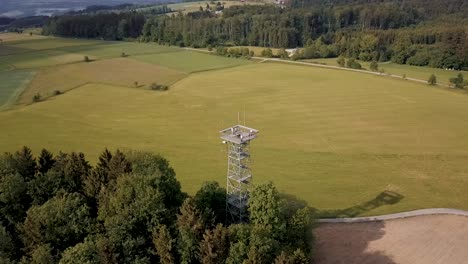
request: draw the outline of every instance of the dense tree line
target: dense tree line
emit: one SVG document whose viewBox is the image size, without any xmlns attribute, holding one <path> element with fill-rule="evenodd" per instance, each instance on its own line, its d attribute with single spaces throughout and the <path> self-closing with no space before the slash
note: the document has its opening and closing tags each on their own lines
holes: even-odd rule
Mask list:
<svg viewBox="0 0 468 264">
<path fill-rule="evenodd" d="M 468 67 L 468 35 L 466 26 L 459 22 L 468 19 L 455 15 L 451 17 L 442 17 L 426 22 L 426 16 L 418 9 L 405 9 L 396 4 L 375 4 L 363 6 L 346 6 L 292 9 L 283 9 L 272 6 L 236 6 L 225 9 L 223 16 L 203 15 L 187 15 L 155 17 L 148 20 L 143 28 L 142 41 L 153 41 L 163 44 L 200 47 L 224 45 L 245 45 L 283 48 L 308 47 L 305 58 L 334 57 L 341 55 L 367 61 L 375 60 L 382 61 L 392 60 L 397 63 L 407 63 L 413 65 L 460 69 Z"/>
<path fill-rule="evenodd" d="M 226 7 L 221 15 L 216 14 L 212 5 L 194 13 L 157 16 L 134 12 L 118 14 L 99 14 L 92 16 L 65 16 L 51 19 L 43 29 L 46 34 L 75 37 L 118 39 L 139 37 L 141 41 L 149 41 L 172 45 L 199 47 L 234 46 L 257 46 L 277 48 L 292 48 L 301 47 L 305 49 L 294 59 L 344 56 L 365 61 L 392 61 L 396 63 L 454 69 L 468 69 L 468 4 L 462 0 L 435 1 L 423 0 L 337 0 L 331 1 L 313 0 L 289 1 L 290 8 L 282 8 L 274 5 L 258 6 L 253 5 Z M 300 1 L 302 8 L 296 8 Z"/>
<path fill-rule="evenodd" d="M 426 17 L 430 17 L 445 14 L 456 13 L 464 10 L 466 11 L 468 7 L 468 3 L 464 0 L 395 0 L 287 0 L 287 5 L 291 7 L 305 7 L 336 6 L 350 6 L 376 4 L 386 4 L 388 3 L 400 5 L 403 9 L 417 9 L 422 10 Z"/>
<path fill-rule="evenodd" d="M 120 40 L 126 38 L 135 38 L 139 37 L 146 20 L 145 16 L 141 13 L 133 12 L 125 12 L 121 13 L 105 13 L 93 15 L 68 15 L 50 18 L 43 28 L 43 34 L 48 35 L 53 35 L 67 37 L 90 38 L 100 38 L 108 40 Z"/>
<path fill-rule="evenodd" d="M 310 210 L 305 204 L 279 194 L 272 184 L 258 185 L 250 193 L 249 208 L 250 220 L 248 224 L 226 224 L 225 200 L 227 192 L 215 182 L 206 182 L 192 198 L 182 192 L 174 171 L 163 157 L 145 152 L 112 152 L 105 150 L 100 156 L 96 166 L 91 166 L 82 153 L 60 153 L 56 156 L 44 149 L 35 158 L 29 149 L 25 147 L 18 151 L 0 156 L 0 263 L 91 263 L 289 263 L 308 263 L 311 253 L 312 234 L 311 229 L 313 223 Z"/>
</svg>

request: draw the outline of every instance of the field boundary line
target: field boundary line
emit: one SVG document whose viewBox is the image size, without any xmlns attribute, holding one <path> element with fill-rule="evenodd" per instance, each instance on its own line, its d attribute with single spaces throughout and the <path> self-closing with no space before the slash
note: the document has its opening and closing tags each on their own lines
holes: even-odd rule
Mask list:
<svg viewBox="0 0 468 264">
<path fill-rule="evenodd" d="M 435 215 L 452 215 L 463 216 L 468 217 L 468 211 L 461 210 L 457 209 L 445 208 L 429 208 L 427 209 L 423 209 L 385 215 L 365 217 L 347 218 L 323 218 L 318 220 L 319 223 L 358 223 L 367 222 L 382 221 L 389 220 L 402 219 L 410 217 L 422 216 Z"/>
<path fill-rule="evenodd" d="M 4 104 L 0 105 L 0 111 L 5 111 L 11 109 L 16 103 L 20 97 L 26 90 L 29 86 L 32 81 L 35 77 L 37 73 L 37 71 L 33 71 L 25 70 L 22 72 L 28 72 L 31 74 L 30 78 L 23 80 L 19 88 L 16 89 L 10 97 Z"/>
<path fill-rule="evenodd" d="M 264 59 L 268 61 L 274 62 L 287 63 L 292 64 L 309 66 L 323 68 L 324 68 L 347 71 L 356 72 L 374 75 L 376 76 L 389 77 L 398 79 L 411 81 L 420 83 L 427 84 L 427 81 L 420 79 L 413 78 L 407 77 L 403 78 L 402 76 L 391 74 L 376 72 L 365 70 L 354 69 L 336 66 L 320 64 L 308 62 L 294 61 L 290 61 L 277 58 L 267 58 L 257 57 L 253 57 L 251 58 L 258 59 Z M 448 88 L 451 86 L 445 84 L 439 83 L 436 84 L 436 85 Z"/>
<path fill-rule="evenodd" d="M 377 72 L 370 71 L 366 70 L 354 69 L 329 65 L 320 64 L 308 62 L 286 60 L 278 58 L 268 58 L 255 56 L 250 58 L 260 60 L 260 63 L 269 62 L 267 61 L 285 63 L 300 65 L 310 66 L 315 67 L 332 69 L 348 71 L 356 72 L 375 75 L 376 76 L 389 77 L 398 79 L 407 80 L 420 83 L 427 84 L 427 81 L 420 79 L 408 77 L 403 78 L 402 76 Z M 214 53 L 214 51 L 203 50 L 199 49 L 191 48 L 185 48 L 183 49 L 209 53 Z M 451 86 L 441 83 L 437 83 L 436 85 L 448 88 Z"/>
</svg>

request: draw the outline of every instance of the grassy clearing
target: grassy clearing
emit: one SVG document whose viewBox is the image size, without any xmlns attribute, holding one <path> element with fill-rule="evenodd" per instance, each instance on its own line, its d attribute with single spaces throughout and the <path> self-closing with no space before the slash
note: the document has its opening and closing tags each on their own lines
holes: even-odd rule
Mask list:
<svg viewBox="0 0 468 264">
<path fill-rule="evenodd" d="M 148 54 L 155 54 L 171 52 L 179 52 L 183 50 L 175 47 L 165 46 L 155 44 L 151 43 L 143 43 L 121 42 L 101 42 L 94 45 L 76 46 L 59 48 L 62 51 L 73 53 L 78 53 L 90 56 L 101 59 L 106 59 L 120 57 L 122 53 L 124 53 L 129 56 L 141 55 Z"/>
<path fill-rule="evenodd" d="M 66 38 L 43 37 L 33 39 L 24 39 L 7 43 L 5 44 L 18 48 L 25 49 L 30 51 L 37 50 L 46 50 L 75 46 L 92 45 L 96 44 L 103 43 L 103 41 L 95 40 L 76 39 Z"/>
<path fill-rule="evenodd" d="M 28 34 L 9 33 L 0 33 L 0 39 L 2 39 L 5 43 L 7 42 L 23 40 L 24 40 L 43 39 L 48 37 L 46 37 L 38 35 L 32 35 L 32 36 Z"/>
<path fill-rule="evenodd" d="M 19 104 L 27 104 L 32 102 L 32 98 L 36 93 L 40 93 L 44 97 L 49 97 L 53 95 L 56 90 L 64 92 L 87 83 L 100 83 L 111 84 L 120 86 L 135 87 L 135 82 L 138 82 L 138 87 L 143 88 L 147 88 L 151 83 L 155 82 L 161 84 L 169 85 L 185 77 L 184 73 L 164 67 L 145 63 L 125 58 L 116 58 L 118 59 L 96 61 L 89 63 L 84 62 L 80 63 L 48 68 L 41 71 L 36 75 L 25 92 L 21 96 L 18 101 Z"/>
<path fill-rule="evenodd" d="M 168 5 L 168 7 L 177 12 L 181 11 L 184 13 L 194 12 L 199 11 L 200 6 L 204 8 L 205 9 L 207 4 L 212 5 L 209 1 L 198 1 L 194 2 L 186 2 L 171 4 Z M 263 2 L 252 2 L 230 1 L 221 1 L 219 2 L 223 3 L 225 8 L 232 7 L 230 6 L 249 5 L 262 5 L 266 4 Z M 219 1 L 215 1 L 216 4 Z"/>
<path fill-rule="evenodd" d="M 4 43 L 5 44 L 0 44 L 0 56 L 12 54 L 27 52 L 28 50 L 20 48 L 17 48 L 13 46 L 10 46 Z M 2 61 L 4 59 L 0 57 L 0 61 Z"/>
<path fill-rule="evenodd" d="M 304 199 L 312 205 L 322 209 L 358 208 L 359 215 L 372 215 L 428 207 L 450 207 L 468 209 L 468 170 L 466 166 L 468 158 L 468 96 L 409 82 L 356 73 L 280 64 L 255 64 L 223 70 L 193 74 L 172 86 L 170 91 L 164 93 L 95 84 L 85 86 L 50 100 L 12 111 L 0 112 L 1 131 L 0 136 L 0 150 L 13 151 L 26 144 L 38 152 L 43 146 L 56 151 L 83 151 L 96 161 L 96 154 L 106 147 L 141 149 L 158 152 L 167 156 L 176 170 L 184 190 L 193 193 L 203 181 L 214 180 L 224 183 L 226 169 L 225 146 L 220 143 L 217 131 L 235 123 L 238 111 L 245 108 L 247 112 L 247 125 L 260 129 L 261 136 L 252 144 L 255 182 L 272 180 L 281 190 Z M 397 204 L 388 205 L 371 203 L 382 191 L 392 191 L 404 196 Z"/>
<path fill-rule="evenodd" d="M 401 76 L 406 75 L 406 77 L 414 78 L 423 80 L 427 80 L 431 74 L 435 74 L 439 83 L 445 84 L 449 84 L 449 79 L 456 76 L 459 72 L 465 75 L 464 76 L 468 77 L 468 72 L 464 71 L 451 71 L 435 68 L 414 66 L 408 65 L 404 65 L 392 63 L 379 63 L 379 69 L 383 69 L 385 73 L 395 75 Z M 335 58 L 328 58 L 326 59 L 319 59 L 305 60 L 307 61 L 326 64 L 327 65 L 338 66 L 337 59 Z M 365 62 L 359 61 L 365 69 L 370 69 L 370 62 Z"/>
<path fill-rule="evenodd" d="M 14 54 L 0 57 L 1 62 L 11 65 L 17 69 L 25 69 L 38 68 L 71 63 L 81 62 L 84 58 L 84 54 L 70 53 L 65 52 L 57 50 L 42 50 L 44 51 L 26 52 L 27 53 Z"/>
<path fill-rule="evenodd" d="M 231 67 L 248 64 L 251 62 L 243 59 L 232 59 L 224 57 L 212 55 L 194 51 L 181 51 L 183 52 L 172 53 L 150 54 L 152 55 L 136 56 L 131 58 L 149 63 L 160 65 L 171 68 L 181 71 L 189 73 L 223 68 Z"/>
<path fill-rule="evenodd" d="M 15 71 L 13 72 L 10 71 L 6 72 L 0 72 L 0 110 L 7 108 L 11 105 L 15 103 L 19 95 L 24 89 L 28 83 L 34 75 L 34 72 L 28 71 Z"/>
<path fill-rule="evenodd" d="M 63 46 L 58 48 L 38 50 L 29 50 L 22 48 L 18 48 L 18 45 L 4 46 L 8 48 L 2 51 L 4 56 L 0 56 L 0 63 L 10 64 L 19 69 L 25 69 L 45 67 L 79 62 L 83 62 L 84 56 L 88 56 L 91 60 L 118 58 L 124 53 L 128 56 L 147 54 L 154 54 L 168 52 L 179 52 L 183 50 L 173 47 L 163 46 L 152 44 L 134 43 L 108 42 L 100 41 L 93 44 L 81 45 L 81 41 L 71 40 L 76 41 L 75 45 Z M 63 44 L 62 39 L 54 38 L 52 48 Z"/>
<path fill-rule="evenodd" d="M 0 56 L 0 71 L 15 69 L 27 69 L 38 70 L 38 73 L 26 90 L 19 99 L 18 104 L 29 104 L 36 93 L 40 93 L 44 97 L 49 97 L 57 91 L 64 92 L 87 83 L 100 83 L 131 87 L 138 81 L 138 86 L 146 87 L 153 82 L 169 85 L 187 76 L 187 73 L 235 66 L 250 63 L 245 60 L 237 60 L 189 51 L 173 47 L 142 43 L 93 41 L 53 38 L 27 41 L 20 40 L 4 46 L 24 50 L 20 53 L 16 53 Z M 39 41 L 44 49 L 30 49 Z M 83 63 L 85 55 L 94 61 L 90 63 Z M 50 49 L 43 43 L 45 40 L 49 44 Z M 127 58 L 120 58 L 124 52 Z M 9 53 L 8 49 L 3 51 Z"/>
</svg>

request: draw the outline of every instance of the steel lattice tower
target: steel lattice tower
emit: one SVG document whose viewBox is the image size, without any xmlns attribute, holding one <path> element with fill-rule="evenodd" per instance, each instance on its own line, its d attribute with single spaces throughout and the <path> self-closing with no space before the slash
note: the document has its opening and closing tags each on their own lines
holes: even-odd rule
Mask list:
<svg viewBox="0 0 468 264">
<path fill-rule="evenodd" d="M 237 223 L 246 221 L 248 217 L 246 207 L 247 207 L 249 186 L 251 182 L 252 176 L 250 165 L 251 160 L 249 151 L 250 141 L 256 138 L 259 131 L 251 128 L 240 125 L 237 125 L 220 131 L 223 143 L 227 144 L 228 163 L 227 180 L 227 185 L 226 189 L 227 193 L 226 206 L 227 220 L 233 223 Z"/>
</svg>

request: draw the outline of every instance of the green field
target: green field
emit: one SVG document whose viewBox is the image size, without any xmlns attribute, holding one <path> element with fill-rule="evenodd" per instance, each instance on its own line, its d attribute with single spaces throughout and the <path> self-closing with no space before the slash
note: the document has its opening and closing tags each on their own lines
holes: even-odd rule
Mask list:
<svg viewBox="0 0 468 264">
<path fill-rule="evenodd" d="M 8 55 L 10 62 L 18 66 L 30 64 L 31 71 L 4 69 L 0 74 L 0 104 L 16 97 L 26 87 L 13 110 L 0 111 L 0 150 L 13 151 L 26 144 L 38 152 L 43 146 L 54 151 L 84 151 L 89 159 L 97 161 L 97 154 L 105 148 L 138 149 L 158 152 L 166 156 L 174 167 L 185 191 L 193 194 L 204 181 L 213 180 L 225 183 L 226 151 L 218 136 L 218 131 L 237 122 L 237 113 L 246 109 L 246 124 L 260 130 L 260 137 L 252 144 L 254 182 L 273 181 L 281 191 L 298 197 L 321 210 L 322 215 L 372 215 L 432 207 L 448 207 L 468 209 L 468 118 L 468 95 L 403 80 L 352 72 L 276 63 L 256 63 L 241 59 L 233 59 L 151 44 L 104 42 L 92 41 L 83 45 L 81 40 L 72 45 L 71 41 L 52 37 L 54 49 L 32 50 L 25 53 Z M 157 92 L 146 89 L 153 82 L 171 85 L 169 92 Z M 65 60 L 86 54 L 97 60 L 89 63 Z M 46 98 L 43 102 L 31 104 L 31 97 L 38 92 Z M 9 42 L 28 48 L 28 40 L 17 39 Z M 64 95 L 50 97 L 55 90 L 67 91 Z M 120 58 L 120 52 L 126 52 L 130 57 Z M 399 199 L 385 198 L 388 192 Z"/>
<path fill-rule="evenodd" d="M 38 93 L 44 98 L 52 96 L 57 90 L 64 92 L 88 83 L 100 83 L 131 87 L 137 82 L 139 87 L 148 88 L 151 83 L 170 85 L 187 76 L 187 73 L 237 66 L 251 63 L 246 60 L 236 60 L 185 50 L 179 48 L 148 43 L 117 42 L 90 40 L 78 40 L 7 33 L 0 35 L 5 41 L 0 47 L 0 71 L 15 70 L 32 70 L 38 72 L 26 90 L 20 94 L 17 104 L 30 104 L 34 95 Z M 23 82 L 12 81 L 2 84 L 8 88 L 3 88 L 3 98 L 15 98 L 19 95 L 13 92 L 23 91 Z M 83 62 L 85 55 L 94 61 L 90 63 Z M 126 57 L 120 58 L 124 52 Z"/>
<path fill-rule="evenodd" d="M 144 55 L 136 56 L 133 58 L 145 62 L 160 65 L 178 70 L 189 73 L 224 68 L 232 67 L 236 66 L 243 65 L 250 63 L 248 60 L 238 59 L 232 59 L 224 57 L 211 55 L 195 51 L 183 51 L 182 53 L 178 52 L 174 53 L 173 52 L 156 54 Z"/>
<path fill-rule="evenodd" d="M 204 8 L 205 9 L 207 4 L 212 5 L 209 1 L 197 1 L 193 2 L 186 2 L 170 4 L 169 3 L 168 7 L 177 12 L 181 11 L 185 13 L 194 12 L 199 11 L 200 6 Z M 219 1 L 219 2 L 223 3 L 224 7 L 227 8 L 232 6 L 243 5 L 263 5 L 266 3 L 271 3 L 274 1 L 270 1 L 266 0 L 268 1 L 249 2 L 235 1 Z"/>
<path fill-rule="evenodd" d="M 438 83 L 449 84 L 449 79 L 458 76 L 456 75 L 460 72 L 465 76 L 468 77 L 468 72 L 464 71 L 455 71 L 426 67 L 421 67 L 408 65 L 404 65 L 387 62 L 383 63 L 379 63 L 379 69 L 383 69 L 384 73 L 401 76 L 406 75 L 406 77 L 414 78 L 423 80 L 427 80 L 431 74 L 435 74 L 437 78 Z M 319 63 L 334 66 L 338 66 L 337 59 L 335 58 L 329 58 L 327 59 L 316 59 L 306 60 L 306 61 Z M 370 62 L 359 61 L 364 68 L 369 69 L 370 67 Z"/>
<path fill-rule="evenodd" d="M 1 110 L 15 103 L 15 102 L 20 94 L 26 87 L 28 83 L 34 75 L 34 72 L 28 71 L 19 71 L 11 72 L 5 71 L 0 73 L 0 110 Z"/>
</svg>

